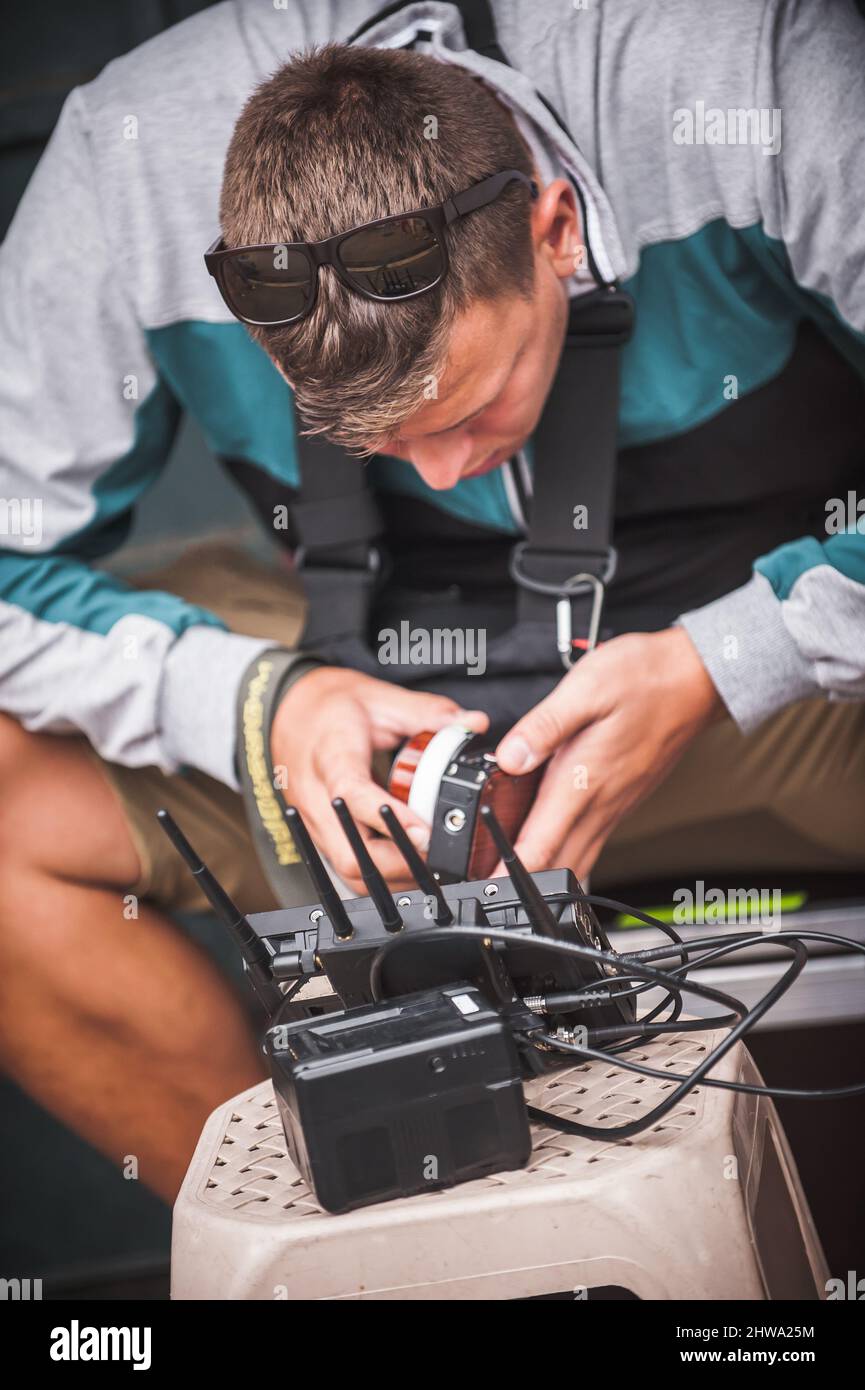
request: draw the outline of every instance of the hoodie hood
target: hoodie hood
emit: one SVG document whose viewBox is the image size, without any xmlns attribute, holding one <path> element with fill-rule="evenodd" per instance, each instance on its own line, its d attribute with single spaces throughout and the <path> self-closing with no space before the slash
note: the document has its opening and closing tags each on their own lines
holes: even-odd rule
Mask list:
<svg viewBox="0 0 865 1390">
<path fill-rule="evenodd" d="M 430 0 L 418 0 L 364 29 L 353 42 L 376 47 L 399 48 L 413 46 L 413 50 L 463 67 L 486 82 L 513 113 L 524 133 L 527 120 L 550 169 L 562 168 L 582 195 L 589 244 L 601 276 L 607 281 L 620 279 L 625 273 L 625 257 L 613 214 L 600 183 L 571 136 L 559 125 L 526 76 L 512 67 L 468 49 L 460 12 L 456 5 Z"/>
</svg>

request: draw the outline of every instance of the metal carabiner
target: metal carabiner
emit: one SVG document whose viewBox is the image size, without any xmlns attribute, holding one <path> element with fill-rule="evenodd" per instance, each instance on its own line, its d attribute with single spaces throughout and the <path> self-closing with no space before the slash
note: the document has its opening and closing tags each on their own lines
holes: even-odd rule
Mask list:
<svg viewBox="0 0 865 1390">
<path fill-rule="evenodd" d="M 556 603 L 557 648 L 566 670 L 570 670 L 576 663 L 573 653 L 572 601 L 575 587 L 588 585 L 593 591 L 592 608 L 585 651 L 591 651 L 596 647 L 599 633 L 601 616 L 605 591 L 604 583 L 598 576 L 586 573 L 581 573 L 571 577 L 564 586 L 567 591 Z"/>
</svg>

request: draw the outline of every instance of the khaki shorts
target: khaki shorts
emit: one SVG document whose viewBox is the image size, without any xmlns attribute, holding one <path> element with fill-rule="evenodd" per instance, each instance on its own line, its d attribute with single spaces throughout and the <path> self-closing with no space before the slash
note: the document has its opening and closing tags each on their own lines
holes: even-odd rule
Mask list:
<svg viewBox="0 0 865 1390">
<path fill-rule="evenodd" d="M 862 870 L 865 865 L 865 704 L 809 701 L 790 706 L 747 737 L 728 720 L 713 726 L 694 741 L 667 779 L 617 827 L 592 874 L 592 888 L 665 878 L 686 881 L 712 874 L 787 869 L 794 873 Z M 278 906 L 260 867 L 247 829 L 241 796 L 200 772 L 167 776 L 155 768 L 129 769 L 106 763 L 88 749 L 118 796 L 142 869 L 134 893 L 176 911 L 204 911 L 208 905 L 189 872 L 158 826 L 154 812 L 167 807 L 244 912 L 265 911 Z M 176 563 L 133 581 L 140 587 L 161 588 L 218 613 L 232 630 L 290 646 L 298 642 L 306 607 L 293 573 L 272 569 L 223 544 L 208 544 L 191 549 Z"/>
</svg>

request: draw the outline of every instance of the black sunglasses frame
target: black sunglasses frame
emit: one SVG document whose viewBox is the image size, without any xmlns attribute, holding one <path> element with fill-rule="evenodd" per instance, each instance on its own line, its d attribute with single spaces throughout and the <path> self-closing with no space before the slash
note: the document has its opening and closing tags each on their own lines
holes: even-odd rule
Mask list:
<svg viewBox="0 0 865 1390">
<path fill-rule="evenodd" d="M 329 264 L 348 288 L 369 299 L 379 302 L 404 301 L 426 293 L 440 284 L 447 272 L 449 263 L 444 231 L 451 223 L 494 201 L 510 183 L 516 180 L 527 185 L 533 202 L 540 195 L 537 183 L 519 170 L 507 168 L 447 199 L 438 206 L 403 212 L 358 225 L 320 241 L 292 243 L 282 242 L 226 248 L 222 236 L 216 240 L 203 256 L 207 270 L 215 279 L 223 300 L 234 317 L 252 326 L 277 327 L 297 322 L 311 312 L 317 297 L 319 267 Z M 442 261 L 441 273 L 433 281 L 419 289 L 397 295 L 378 295 L 354 281 L 339 258 L 340 245 L 354 234 L 410 219 L 427 222 L 435 234 Z M 231 258 L 245 253 L 277 250 L 301 253 L 310 266 L 310 288 L 308 302 L 300 313 L 284 319 L 260 321 L 239 313 L 232 303 L 225 281 L 225 265 Z"/>
</svg>

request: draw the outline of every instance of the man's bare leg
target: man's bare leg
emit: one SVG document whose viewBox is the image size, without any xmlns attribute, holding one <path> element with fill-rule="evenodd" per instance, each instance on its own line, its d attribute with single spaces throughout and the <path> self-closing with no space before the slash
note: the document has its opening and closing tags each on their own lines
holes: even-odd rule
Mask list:
<svg viewBox="0 0 865 1390">
<path fill-rule="evenodd" d="M 26 733 L 15 721 L 0 715 L 0 1064 L 28 1093 L 118 1164 L 135 1155 L 140 1179 L 170 1203 L 174 1199 L 207 1115 L 222 1101 L 260 1080 L 265 1071 L 240 1004 L 213 964 L 159 912 L 140 902 L 137 919 L 124 916 L 124 894 L 139 875 L 137 855 L 111 787 L 74 740 Z"/>
</svg>

